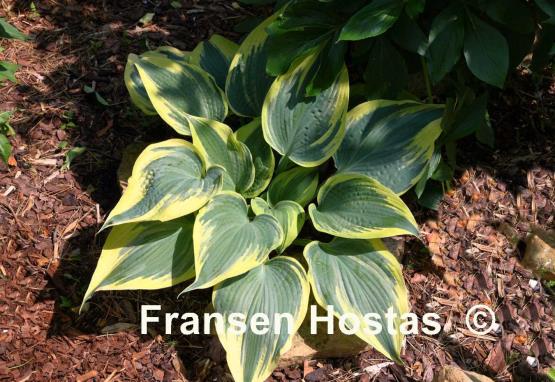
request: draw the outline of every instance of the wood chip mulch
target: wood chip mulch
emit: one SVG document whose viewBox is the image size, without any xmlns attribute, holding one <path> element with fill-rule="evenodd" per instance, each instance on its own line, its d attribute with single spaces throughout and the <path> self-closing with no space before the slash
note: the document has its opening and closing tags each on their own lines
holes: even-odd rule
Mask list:
<svg viewBox="0 0 555 382">
<path fill-rule="evenodd" d="M 123 148 L 134 141 L 158 141 L 172 134 L 158 119 L 141 117 L 130 105 L 122 79 L 127 54 L 166 44 L 189 50 L 215 32 L 237 39 L 232 25 L 253 11 L 228 1 L 182 1 L 180 9 L 166 1 L 39 1 L 34 10 L 16 1 L 0 0 L 0 15 L 35 37 L 30 42 L 2 42 L 1 58 L 19 62 L 18 84 L 3 84 L 0 90 L 0 110 L 14 110 L 13 125 L 18 133 L 12 140 L 15 150 L 8 167 L 0 163 L 0 381 L 231 381 L 220 344 L 209 336 L 162 336 L 156 331 L 139 336 L 137 316 L 141 303 L 160 303 L 166 311 L 204 311 L 210 294 L 194 293 L 182 300 L 175 299 L 181 287 L 161 292 L 100 293 L 92 299 L 88 312 L 78 315 L 78 309 L 106 235 L 95 235 L 105 216 L 120 195 L 115 174 Z M 532 88 L 529 76 L 514 77 L 505 92 L 492 95 L 491 121 L 497 132 L 497 148 L 492 151 L 470 139 L 459 144 L 459 166 L 453 188 L 444 199 L 437 214 L 412 206 L 422 227 L 421 240 L 401 240 L 402 258 L 413 311 L 420 315 L 431 311 L 440 314 L 445 331 L 437 336 L 408 336 L 403 366 L 393 365 L 374 351 L 344 359 L 310 361 L 275 371 L 269 381 L 431 381 L 437 367 L 454 363 L 504 381 L 540 381 L 547 367 L 554 367 L 555 324 L 552 298 L 543 284 L 519 264 L 523 247 L 512 238 L 523 239 L 532 225 L 555 228 L 555 86 L 546 80 L 540 88 Z M 465 312 L 478 302 L 492 307 L 500 324 L 499 332 L 477 337 L 465 329 Z M 85 153 L 75 159 L 68 170 L 62 169 L 67 151 L 73 147 L 86 147 Z M 113 106 L 105 107 L 83 89 L 90 85 Z M 155 14 L 152 24 L 142 25 L 137 21 L 149 11 Z"/>
</svg>

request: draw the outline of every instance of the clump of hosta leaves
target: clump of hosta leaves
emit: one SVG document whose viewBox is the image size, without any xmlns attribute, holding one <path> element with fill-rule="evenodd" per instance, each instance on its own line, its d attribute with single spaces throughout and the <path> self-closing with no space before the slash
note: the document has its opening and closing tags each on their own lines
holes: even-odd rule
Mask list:
<svg viewBox="0 0 555 382">
<path fill-rule="evenodd" d="M 319 51 L 308 52 L 277 78 L 266 74 L 268 26 L 277 16 L 272 16 L 251 32 L 239 46 L 217 35 L 202 43 L 191 53 L 165 47 L 130 57 L 124 77 L 133 102 L 146 114 L 157 114 L 182 137 L 150 145 L 139 155 L 120 201 L 107 217 L 103 229 L 112 228 L 84 299 L 101 290 L 158 289 L 186 282 L 183 292 L 213 287 L 213 309 L 224 316 L 224 330 L 217 333 L 227 353 L 228 364 L 236 381 L 263 381 L 278 363 L 280 355 L 289 349 L 294 332 L 233 334 L 226 331 L 230 313 L 243 313 L 249 320 L 256 312 L 265 314 L 274 328 L 275 313 L 289 313 L 294 319 L 293 329 L 297 330 L 306 316 L 310 292 L 324 309 L 331 304 L 336 315 L 351 314 L 361 318 L 362 325 L 355 334 L 394 361 L 400 362 L 403 338 L 397 321 L 396 332 L 369 335 L 362 316 L 376 312 L 384 322 L 389 308 L 399 317 L 408 311 L 408 300 L 400 265 L 380 239 L 397 235 L 418 235 L 418 227 L 410 211 L 400 196 L 434 171 L 433 157 L 436 139 L 440 136 L 443 107 L 411 101 L 376 100 L 364 102 L 348 110 L 350 87 L 347 69 L 343 65 L 330 85 L 309 95 L 306 91 Z M 239 124 L 224 122 L 232 114 Z M 303 251 L 304 259 L 294 255 Z"/>
</svg>

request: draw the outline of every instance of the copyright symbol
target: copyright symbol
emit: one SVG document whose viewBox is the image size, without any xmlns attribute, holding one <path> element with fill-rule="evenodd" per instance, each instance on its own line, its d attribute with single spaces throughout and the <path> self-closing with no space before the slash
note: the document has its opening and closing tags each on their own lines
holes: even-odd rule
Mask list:
<svg viewBox="0 0 555 382">
<path fill-rule="evenodd" d="M 472 307 L 468 310 L 466 315 L 465 322 L 468 329 L 473 333 L 477 335 L 486 335 L 492 331 L 496 323 L 496 319 L 494 311 L 486 305 L 480 304 Z"/>
</svg>

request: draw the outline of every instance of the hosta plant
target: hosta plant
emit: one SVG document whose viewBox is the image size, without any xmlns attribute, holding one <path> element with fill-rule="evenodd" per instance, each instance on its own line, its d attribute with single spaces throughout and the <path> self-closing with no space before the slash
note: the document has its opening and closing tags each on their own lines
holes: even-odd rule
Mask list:
<svg viewBox="0 0 555 382">
<path fill-rule="evenodd" d="M 331 304 L 336 315 L 352 314 L 363 321 L 356 335 L 386 356 L 400 363 L 403 340 L 397 319 L 394 333 L 367 334 L 363 315 L 376 312 L 385 323 L 388 308 L 399 318 L 410 309 L 399 262 L 386 248 L 381 239 L 397 235 L 418 235 L 418 225 L 401 196 L 434 170 L 435 143 L 442 132 L 443 106 L 410 101 L 372 100 L 349 109 L 350 84 L 347 68 L 343 65 L 330 84 L 311 96 L 306 91 L 320 53 L 314 50 L 296 60 L 286 72 L 275 77 L 266 73 L 268 38 L 267 27 L 277 16 L 271 16 L 245 38 L 240 46 L 220 36 L 214 36 L 189 53 L 166 47 L 129 57 L 124 78 L 134 104 L 147 114 L 157 114 L 181 136 L 148 146 L 136 160 L 126 189 L 101 229 L 111 229 L 83 302 L 101 290 L 159 289 L 190 281 L 181 293 L 213 287 L 213 309 L 225 317 L 238 312 L 250 318 L 257 313 L 266 314 L 273 328 L 275 313 L 289 313 L 294 320 L 293 330 L 297 330 L 306 316 L 310 293 L 324 310 Z M 227 353 L 228 365 L 236 381 L 264 381 L 276 365 L 281 355 L 289 349 L 294 331 L 260 335 L 249 332 L 238 334 L 228 331 L 228 320 L 224 320 L 225 328 L 217 333 Z"/>
</svg>

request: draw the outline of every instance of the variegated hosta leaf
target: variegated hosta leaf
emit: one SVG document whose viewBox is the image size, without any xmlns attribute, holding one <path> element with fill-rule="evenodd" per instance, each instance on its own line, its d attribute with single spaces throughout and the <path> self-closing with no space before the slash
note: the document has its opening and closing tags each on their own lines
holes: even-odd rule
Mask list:
<svg viewBox="0 0 555 382">
<path fill-rule="evenodd" d="M 361 174 L 342 173 L 331 176 L 320 189 L 317 198 L 318 206 L 312 203 L 309 207 L 309 213 L 315 228 L 319 231 L 340 237 L 348 238 L 365 239 L 381 238 L 405 234 L 418 235 L 418 228 L 413 216 L 406 204 L 392 191 L 373 179 Z"/>
<path fill-rule="evenodd" d="M 276 176 L 270 185 L 267 196 L 268 202 L 272 205 L 276 205 L 279 201 L 288 200 L 294 201 L 304 207 L 315 197 L 318 186 L 319 176 L 318 170 L 313 168 L 295 167 Z"/>
<path fill-rule="evenodd" d="M 287 200 L 281 201 L 272 207 L 263 199 L 257 197 L 251 200 L 251 208 L 256 215 L 264 214 L 268 214 L 276 217 L 280 224 L 284 234 L 283 241 L 277 249 L 277 253 L 283 253 L 286 248 L 290 246 L 297 237 L 303 226 L 305 221 L 305 212 L 302 206 L 293 201 Z"/>
<path fill-rule="evenodd" d="M 230 127 L 223 123 L 207 119 L 195 118 L 190 125 L 194 144 L 201 154 L 208 166 L 222 166 L 226 171 L 226 176 L 229 176 L 235 191 L 242 193 L 250 188 L 253 183 L 255 175 L 255 170 L 252 157 L 248 147 L 237 139 Z"/>
<path fill-rule="evenodd" d="M 133 103 L 147 115 L 155 115 L 156 111 L 150 100 L 138 71 L 135 65 L 135 63 L 143 57 L 152 56 L 162 56 L 174 61 L 183 63 L 187 63 L 189 58 L 190 52 L 185 52 L 170 46 L 163 46 L 152 51 L 148 51 L 138 56 L 134 54 L 129 54 L 124 73 L 124 81 Z"/>
<path fill-rule="evenodd" d="M 141 57 L 134 54 L 129 54 L 124 73 L 124 82 L 133 103 L 136 106 L 144 113 L 148 115 L 155 115 L 156 111 L 151 103 L 141 78 L 135 66 L 135 64 Z M 156 54 L 153 52 L 147 52 L 143 55 Z"/>
<path fill-rule="evenodd" d="M 266 94 L 274 79 L 266 73 L 267 53 L 267 48 L 266 46 L 268 35 L 266 31 L 267 26 L 278 16 L 274 14 L 257 26 L 245 39 L 240 46 L 231 63 L 226 82 L 226 93 L 230 107 L 238 115 L 254 117 L 259 117 L 260 115 Z"/>
<path fill-rule="evenodd" d="M 325 309 L 331 304 L 337 317 L 348 314 L 356 316 L 361 324 L 356 335 L 380 352 L 391 359 L 401 363 L 400 354 L 403 342 L 403 336 L 399 329 L 402 315 L 409 312 L 408 295 L 403 279 L 401 267 L 395 258 L 384 246 L 380 240 L 359 240 L 336 238 L 329 243 L 312 242 L 305 247 L 304 254 L 309 266 L 309 279 L 316 301 Z M 365 323 L 364 316 L 369 313 L 379 314 L 382 330 L 377 334 L 368 333 L 372 328 Z M 391 308 L 396 315 L 395 324 L 396 333 L 392 335 L 388 333 L 386 312 Z"/>
<path fill-rule="evenodd" d="M 190 135 L 190 119 L 195 117 L 206 118 L 219 121 L 223 120 L 227 113 L 227 106 L 224 93 L 217 86 L 212 76 L 197 66 L 171 60 L 165 57 L 156 55 L 143 57 L 135 62 L 136 67 L 152 104 L 162 119 L 181 134 Z"/>
<path fill-rule="evenodd" d="M 162 46 L 157 48 L 154 52 L 156 52 L 169 59 L 177 62 L 186 63 L 191 63 L 191 56 L 192 52 L 180 50 L 174 47 L 168 46 Z"/>
<path fill-rule="evenodd" d="M 220 167 L 211 167 L 206 169 L 195 147 L 189 142 L 179 139 L 172 139 L 159 143 L 150 145 L 139 155 L 133 167 L 132 175 L 128 182 L 128 186 L 117 204 L 108 217 L 102 229 L 112 226 L 127 223 L 152 220 L 167 221 L 189 214 L 201 208 L 210 198 L 214 194 L 221 189 L 225 170 Z"/>
<path fill-rule="evenodd" d="M 194 219 L 192 215 L 165 222 L 156 221 L 124 224 L 116 227 L 111 231 L 104 246 L 96 268 L 82 303 L 85 303 L 95 292 L 100 290 L 159 289 L 175 285 L 194 277 L 195 273 L 194 268 L 193 240 L 192 236 Z"/>
<path fill-rule="evenodd" d="M 259 215 L 250 221 L 248 214 L 248 207 L 243 197 L 237 193 L 226 191 L 213 197 L 207 205 L 198 212 L 194 227 L 194 243 L 196 279 L 185 291 L 210 287 L 231 277 L 238 276 L 263 263 L 271 251 L 279 246 L 283 239 L 283 233 L 277 218 L 266 214 Z"/>
<path fill-rule="evenodd" d="M 248 147 L 251 153 L 255 169 L 255 176 L 254 181 L 250 188 L 243 193 L 245 197 L 250 198 L 257 196 L 267 188 L 272 178 L 275 166 L 275 159 L 271 148 L 264 139 L 261 126 L 260 119 L 256 119 L 238 129 L 235 134 L 238 139 Z"/>
<path fill-rule="evenodd" d="M 317 56 L 317 52 L 294 64 L 289 72 L 277 77 L 267 94 L 262 111 L 262 123 L 265 140 L 278 152 L 297 164 L 306 167 L 314 167 L 324 162 L 333 155 L 339 146 L 344 135 L 344 129 L 345 115 L 348 107 L 349 85 L 347 69 L 343 67 L 332 85 L 315 96 L 306 96 L 306 90 L 307 82 L 312 78 L 311 71 L 316 70 L 318 65 L 313 65 Z"/>
<path fill-rule="evenodd" d="M 443 107 L 435 105 L 424 105 L 408 101 L 393 101 L 378 100 L 367 102 L 357 106 L 347 114 L 346 133 L 340 147 L 333 157 L 339 172 L 362 173 L 375 179 L 398 194 L 402 194 L 415 185 L 423 174 L 433 154 L 435 141 L 441 133 L 441 119 L 443 112 Z"/>
<path fill-rule="evenodd" d="M 191 63 L 199 66 L 211 75 L 213 76 L 218 86 L 223 89 L 225 88 L 225 83 L 229 67 L 234 56 L 238 48 L 238 45 L 222 36 L 215 34 L 213 34 L 208 41 L 201 41 L 192 52 L 191 59 Z"/>
<path fill-rule="evenodd" d="M 223 328 L 218 331 L 219 338 L 226 351 L 227 362 L 235 382 L 263 382 L 276 367 L 280 356 L 290 349 L 293 336 L 300 326 L 307 312 L 310 287 L 304 270 L 297 260 L 285 256 L 281 256 L 272 259 L 242 275 L 225 281 L 216 287 L 213 294 L 213 303 L 215 311 L 223 315 Z M 260 313 L 268 317 L 269 327 L 267 334 L 254 334 L 247 325 L 256 313 Z M 248 330 L 244 333 L 239 334 L 236 326 L 229 325 L 228 318 L 233 313 L 244 314 Z"/>
</svg>

